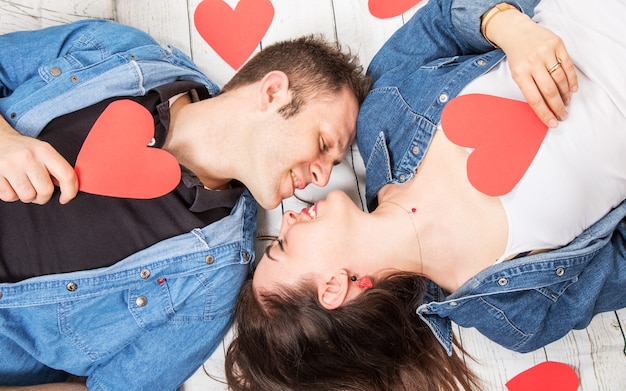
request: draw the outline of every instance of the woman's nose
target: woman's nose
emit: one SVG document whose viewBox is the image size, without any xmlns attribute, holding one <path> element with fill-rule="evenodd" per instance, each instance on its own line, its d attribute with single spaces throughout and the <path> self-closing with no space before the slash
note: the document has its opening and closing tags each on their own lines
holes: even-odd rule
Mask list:
<svg viewBox="0 0 626 391">
<path fill-rule="evenodd" d="M 297 222 L 298 218 L 298 214 L 291 210 L 289 210 L 284 213 L 283 218 L 283 226 L 289 226 Z"/>
</svg>

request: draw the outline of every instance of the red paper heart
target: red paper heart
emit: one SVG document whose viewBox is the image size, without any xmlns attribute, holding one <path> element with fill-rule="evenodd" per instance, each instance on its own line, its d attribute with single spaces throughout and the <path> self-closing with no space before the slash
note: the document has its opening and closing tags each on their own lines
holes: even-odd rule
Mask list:
<svg viewBox="0 0 626 391">
<path fill-rule="evenodd" d="M 565 364 L 557 362 L 551 362 L 547 361 L 537 365 L 517 375 L 505 384 L 509 391 L 575 391 L 578 389 L 579 381 L 578 377 L 574 370 L 569 366 Z"/>
<path fill-rule="evenodd" d="M 197 7 L 194 14 L 194 21 L 196 28 L 203 39 L 214 49 L 216 53 L 234 69 L 238 69 L 250 56 L 254 51 L 267 31 L 274 17 L 274 9 L 270 0 L 240 0 L 234 10 L 222 0 L 204 0 Z"/>
<path fill-rule="evenodd" d="M 90 131 L 78 155 L 75 168 L 79 181 L 79 190 L 93 194 L 124 198 L 149 199 L 167 194 L 177 186 L 181 177 L 180 167 L 175 157 L 162 149 L 146 147 L 154 136 L 154 123 L 150 112 L 138 103 L 130 100 L 119 100 L 110 104 L 99 117 Z"/>
<path fill-rule="evenodd" d="M 477 94 L 468 94 L 453 99 L 444 108 L 441 119 L 443 129 L 447 137 L 457 145 L 474 148 L 467 161 L 467 174 L 470 181 L 476 189 L 489 196 L 501 196 L 512 190 L 523 176 L 533 160 L 547 132 L 547 127 L 540 120 L 528 104 L 524 102 L 487 95 Z"/>
<path fill-rule="evenodd" d="M 414 6 L 422 0 L 369 0 L 368 5 L 370 13 L 374 16 L 378 18 L 388 18 L 397 16 L 407 11 Z"/>
</svg>

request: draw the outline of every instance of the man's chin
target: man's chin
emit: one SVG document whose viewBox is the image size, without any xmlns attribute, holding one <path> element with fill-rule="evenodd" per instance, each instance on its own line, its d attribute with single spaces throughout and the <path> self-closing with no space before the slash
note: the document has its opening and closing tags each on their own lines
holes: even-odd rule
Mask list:
<svg viewBox="0 0 626 391">
<path fill-rule="evenodd" d="M 270 210 L 277 208 L 281 203 L 282 199 L 281 197 L 275 198 L 270 199 L 258 197 L 260 198 L 255 198 L 257 202 L 263 209 Z"/>
</svg>

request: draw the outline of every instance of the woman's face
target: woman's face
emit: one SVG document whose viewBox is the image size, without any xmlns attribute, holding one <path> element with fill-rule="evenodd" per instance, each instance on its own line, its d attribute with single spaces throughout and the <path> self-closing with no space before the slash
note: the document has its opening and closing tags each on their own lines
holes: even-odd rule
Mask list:
<svg viewBox="0 0 626 391">
<path fill-rule="evenodd" d="M 318 201 L 314 206 L 308 209 L 304 209 L 299 213 L 289 211 L 284 214 L 278 240 L 274 241 L 266 250 L 257 267 L 253 279 L 253 287 L 256 292 L 260 289 L 271 290 L 274 285 L 294 285 L 306 277 L 328 277 L 335 271 L 344 267 L 342 260 L 347 260 L 350 255 L 352 243 L 357 235 L 354 230 L 355 217 L 363 213 L 344 192 L 336 191 L 331 191 L 325 200 Z"/>
</svg>

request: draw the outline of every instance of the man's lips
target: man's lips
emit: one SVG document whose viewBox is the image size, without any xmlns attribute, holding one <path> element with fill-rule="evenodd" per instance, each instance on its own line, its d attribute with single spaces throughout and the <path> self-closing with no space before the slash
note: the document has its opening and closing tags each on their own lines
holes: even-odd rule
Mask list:
<svg viewBox="0 0 626 391">
<path fill-rule="evenodd" d="M 292 170 L 291 173 L 292 182 L 293 190 L 294 194 L 295 192 L 295 190 L 301 190 L 305 188 L 306 187 L 306 183 L 305 182 L 300 180 Z"/>
</svg>

